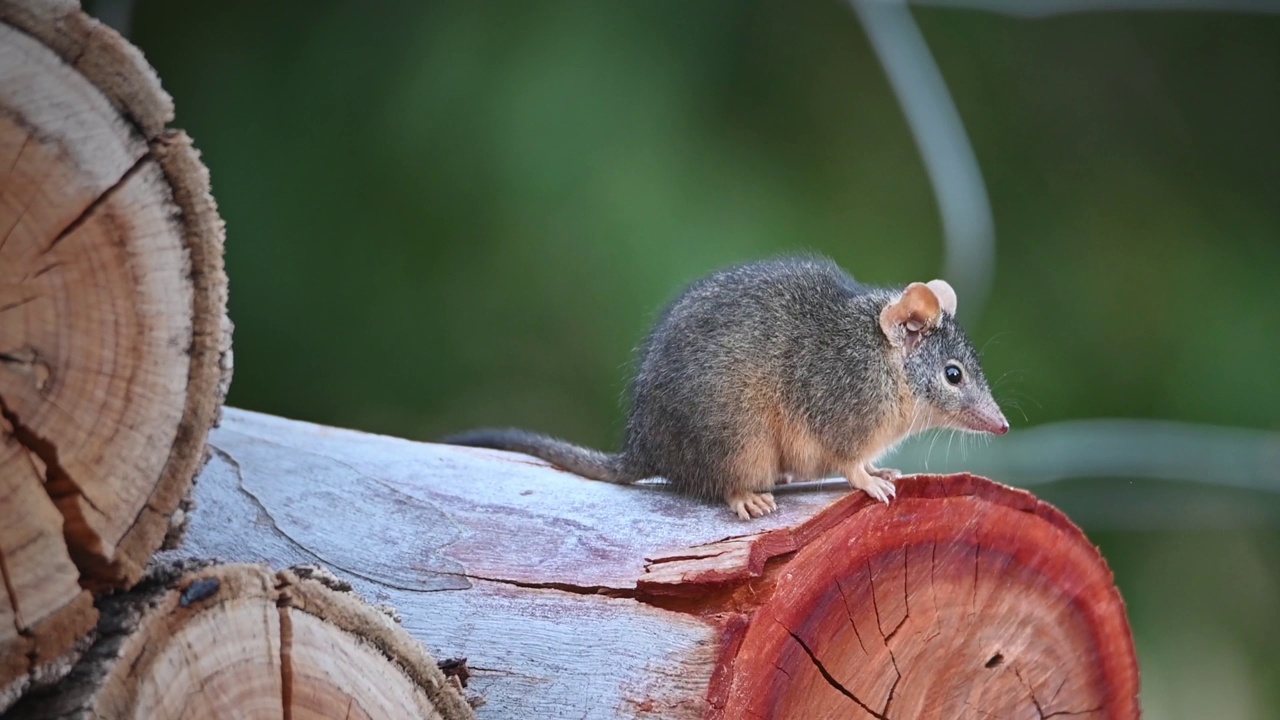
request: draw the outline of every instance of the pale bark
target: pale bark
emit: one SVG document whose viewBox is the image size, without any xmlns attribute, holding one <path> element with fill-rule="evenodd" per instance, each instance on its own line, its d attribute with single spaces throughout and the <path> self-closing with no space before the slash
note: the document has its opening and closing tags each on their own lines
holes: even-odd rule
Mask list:
<svg viewBox="0 0 1280 720">
<path fill-rule="evenodd" d="M 1029 494 L 967 475 L 903 477 L 897 499 L 887 507 L 844 488 L 779 492 L 777 514 L 744 523 L 720 505 L 701 504 L 655 487 L 625 487 L 585 480 L 521 455 L 405 441 L 229 409 L 211 439 L 215 457 L 199 478 L 187 541 L 171 557 L 213 557 L 283 566 L 303 562 L 322 563 L 364 595 L 396 606 L 407 628 L 438 657 L 465 657 L 474 674 L 469 689 L 484 698 L 480 718 L 753 718 L 892 717 L 896 718 L 1035 717 L 1064 713 L 1086 718 L 1130 718 L 1137 714 L 1137 666 L 1123 604 L 1099 553 L 1063 515 Z"/>
</svg>

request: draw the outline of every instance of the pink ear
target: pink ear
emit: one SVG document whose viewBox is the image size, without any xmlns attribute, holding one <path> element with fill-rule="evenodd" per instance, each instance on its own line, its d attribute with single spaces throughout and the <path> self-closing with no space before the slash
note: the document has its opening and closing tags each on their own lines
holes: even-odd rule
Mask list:
<svg viewBox="0 0 1280 720">
<path fill-rule="evenodd" d="M 882 331 L 893 345 L 905 345 L 910 351 L 918 342 L 922 331 L 937 324 L 941 317 L 942 308 L 938 297 L 930 287 L 923 283 L 916 282 L 909 284 L 900 298 L 887 304 L 882 310 L 879 318 Z"/>
<path fill-rule="evenodd" d="M 934 279 L 925 284 L 935 295 L 938 299 L 941 308 L 951 315 L 955 317 L 957 306 L 957 297 L 955 291 L 946 281 L 939 279 Z"/>
</svg>

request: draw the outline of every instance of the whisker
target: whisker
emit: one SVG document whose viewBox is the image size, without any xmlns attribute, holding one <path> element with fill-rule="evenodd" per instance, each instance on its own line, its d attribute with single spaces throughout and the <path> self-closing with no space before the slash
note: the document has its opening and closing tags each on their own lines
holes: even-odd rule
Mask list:
<svg viewBox="0 0 1280 720">
<path fill-rule="evenodd" d="M 941 430 L 934 430 L 933 437 L 926 453 L 924 465 L 927 472 L 929 468 L 929 463 L 934 445 L 941 433 Z"/>
<path fill-rule="evenodd" d="M 1043 406 L 1031 396 L 1024 393 L 1018 393 L 1014 395 L 1014 400 L 1026 400 L 1034 404 L 1038 407 L 1042 408 Z"/>
<path fill-rule="evenodd" d="M 991 383 L 992 388 L 993 387 L 1006 380 L 1011 378 L 1015 380 L 1021 379 L 1024 371 L 1014 369 L 1016 370 L 1009 370 L 1001 374 L 1001 376 Z"/>
<path fill-rule="evenodd" d="M 984 352 L 987 346 L 991 344 L 1004 335 L 1009 334 L 1013 331 L 1011 330 L 1007 330 L 998 332 L 986 340 L 979 351 L 980 356 Z"/>
</svg>

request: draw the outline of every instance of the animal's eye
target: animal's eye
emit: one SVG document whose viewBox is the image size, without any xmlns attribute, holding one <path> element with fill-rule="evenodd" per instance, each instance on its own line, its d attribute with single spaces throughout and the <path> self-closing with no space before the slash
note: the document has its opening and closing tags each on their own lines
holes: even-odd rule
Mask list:
<svg viewBox="0 0 1280 720">
<path fill-rule="evenodd" d="M 947 381 L 953 385 L 959 385 L 963 378 L 963 372 L 956 364 L 948 364 L 944 370 L 944 375 Z"/>
</svg>

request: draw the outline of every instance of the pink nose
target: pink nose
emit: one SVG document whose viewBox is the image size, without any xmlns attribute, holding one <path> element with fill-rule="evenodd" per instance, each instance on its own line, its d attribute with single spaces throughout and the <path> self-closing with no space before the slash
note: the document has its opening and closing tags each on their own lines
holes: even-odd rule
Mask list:
<svg viewBox="0 0 1280 720">
<path fill-rule="evenodd" d="M 992 432 L 995 434 L 1000 435 L 1006 434 L 1008 432 L 1009 428 L 1008 422 L 1005 420 L 1001 420 L 997 426 Z"/>
</svg>

